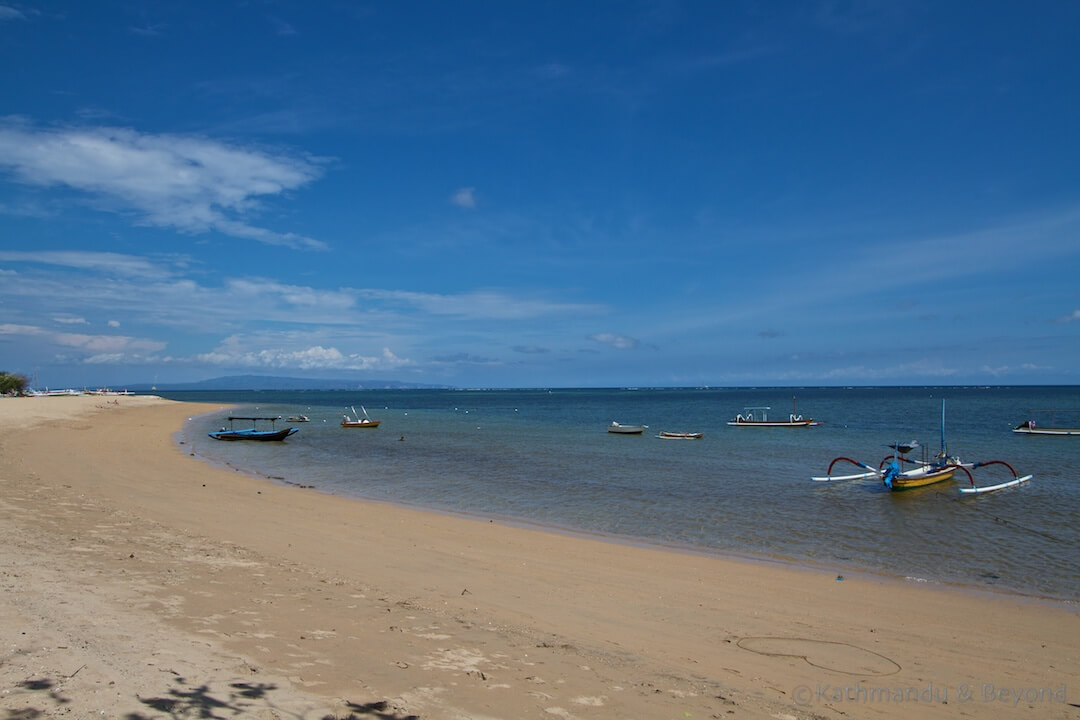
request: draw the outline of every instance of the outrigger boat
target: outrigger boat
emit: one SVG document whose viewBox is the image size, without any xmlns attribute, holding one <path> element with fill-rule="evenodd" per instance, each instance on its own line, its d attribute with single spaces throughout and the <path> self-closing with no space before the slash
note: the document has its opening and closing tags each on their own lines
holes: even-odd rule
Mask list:
<svg viewBox="0 0 1080 720">
<path fill-rule="evenodd" d="M 1080 416 L 1080 410 L 1028 410 L 1029 419 L 1013 428 L 1013 432 L 1018 434 L 1037 435 L 1080 436 L 1080 427 L 1065 427 L 1050 425 L 1043 426 L 1037 423 L 1033 416 L 1037 414 L 1047 416 L 1052 424 L 1055 414 L 1066 413 L 1076 416 Z"/>
<path fill-rule="evenodd" d="M 227 441 L 238 440 L 273 441 L 280 441 L 297 432 L 299 428 L 293 427 L 288 427 L 279 430 L 273 427 L 275 422 L 281 419 L 280 416 L 268 417 L 256 417 L 228 416 L 229 428 L 223 427 L 218 431 L 207 433 L 214 439 Z M 233 423 L 238 420 L 249 421 L 253 423 L 251 428 L 233 429 Z M 256 428 L 259 420 L 271 422 L 271 430 L 260 430 Z"/>
<path fill-rule="evenodd" d="M 341 427 L 352 428 L 377 428 L 381 422 L 380 420 L 374 420 L 369 417 L 365 408 L 361 406 L 363 417 L 358 416 L 354 407 L 351 407 L 352 413 L 352 417 L 345 413 L 341 422 Z"/>
<path fill-rule="evenodd" d="M 829 482 L 880 478 L 885 486 L 894 492 L 923 487 L 953 479 L 957 471 L 961 471 L 968 476 L 970 487 L 958 489 L 961 494 L 980 494 L 1017 486 L 1032 479 L 1032 475 L 1020 476 L 1010 464 L 997 460 L 965 463 L 955 456 L 949 456 L 945 439 L 945 404 L 943 400 L 942 405 L 942 426 L 941 451 L 931 458 L 927 458 L 925 448 L 916 441 L 887 445 L 896 452 L 882 459 L 877 468 L 851 458 L 841 456 L 832 460 L 825 476 L 817 476 L 810 478 L 817 482 Z M 988 486 L 976 486 L 971 470 L 992 465 L 1002 465 L 1013 474 L 1012 479 Z M 864 472 L 846 475 L 832 475 L 833 468 L 840 462 L 847 462 L 863 468 Z M 907 455 L 920 447 L 924 450 L 921 460 L 913 460 Z M 914 465 L 911 469 L 903 470 L 905 464 Z"/>
<path fill-rule="evenodd" d="M 737 414 L 733 420 L 727 422 L 728 426 L 747 427 L 810 427 L 823 424 L 811 418 L 805 419 L 797 413 L 794 396 L 793 398 L 793 410 L 787 420 L 771 420 L 767 417 L 771 407 L 765 406 L 745 407 L 743 413 Z"/>
</svg>

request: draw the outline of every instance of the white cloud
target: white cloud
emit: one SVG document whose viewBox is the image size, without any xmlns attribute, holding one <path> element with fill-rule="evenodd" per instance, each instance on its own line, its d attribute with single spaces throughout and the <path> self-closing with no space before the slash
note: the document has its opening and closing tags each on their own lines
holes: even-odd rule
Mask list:
<svg viewBox="0 0 1080 720">
<path fill-rule="evenodd" d="M 9 323 L 0 324 L 0 335 L 24 335 L 28 336 L 43 335 L 47 332 L 38 327 L 26 325 Z"/>
<path fill-rule="evenodd" d="M 111 274 L 145 278 L 167 277 L 172 271 L 143 257 L 107 252 L 75 251 L 30 252 L 24 251 L 0 251 L 0 261 L 19 263 L 50 265 Z"/>
<path fill-rule="evenodd" d="M 166 348 L 166 343 L 158 341 L 117 335 L 103 335 L 56 332 L 32 325 L 12 324 L 0 324 L 0 335 L 11 335 L 37 338 L 39 341 L 58 349 L 68 350 L 73 349 L 95 354 L 108 353 L 121 356 L 127 353 L 137 353 L 156 352 Z"/>
<path fill-rule="evenodd" d="M 119 321 L 115 320 L 109 320 L 107 323 L 108 327 L 114 328 L 118 328 L 122 325 Z"/>
<path fill-rule="evenodd" d="M 244 302 L 251 300 L 257 303 L 265 303 L 275 301 L 294 307 L 309 309 L 319 308 L 335 310 L 347 310 L 355 305 L 355 296 L 351 291 L 321 290 L 305 286 L 286 285 L 272 280 L 257 278 L 253 279 L 229 279 L 226 284 L 230 296 L 238 301 Z"/>
<path fill-rule="evenodd" d="M 639 341 L 634 338 L 622 335 L 611 333 L 598 333 L 588 336 L 588 339 L 601 344 L 610 346 L 621 350 L 638 348 Z"/>
<path fill-rule="evenodd" d="M 940 362 L 922 359 L 887 367 L 873 368 L 862 365 L 836 368 L 821 373 L 819 377 L 856 382 L 871 382 L 887 380 L 893 380 L 897 378 L 945 378 L 954 377 L 960 373 L 957 369 L 943 366 Z"/>
<path fill-rule="evenodd" d="M 220 366 L 254 368 L 292 368 L 306 370 L 358 370 L 391 369 L 412 365 L 411 361 L 398 357 L 388 348 L 384 348 L 381 355 L 372 357 L 358 354 L 346 354 L 334 347 L 313 346 L 296 350 L 278 348 L 254 350 L 244 349 L 245 338 L 236 336 L 229 338 L 211 353 L 197 355 L 194 360 Z"/>
<path fill-rule="evenodd" d="M 452 195 L 451 200 L 452 204 L 463 208 L 472 209 L 476 207 L 475 187 L 464 187 L 459 189 Z"/>
<path fill-rule="evenodd" d="M 1073 311 L 1070 315 L 1066 315 L 1066 316 L 1062 318 L 1062 321 L 1067 323 L 1080 321 L 1080 309 L 1078 309 Z"/>
<path fill-rule="evenodd" d="M 95 352 L 147 351 L 154 352 L 165 348 L 166 344 L 162 342 L 135 338 L 124 336 L 116 336 L 62 333 L 52 334 L 52 341 L 58 345 Z"/>
<path fill-rule="evenodd" d="M 315 160 L 231 145 L 201 137 L 140 133 L 131 129 L 104 127 L 41 129 L 10 122 L 0 125 L 0 166 L 8 169 L 19 182 L 45 187 L 66 186 L 85 193 L 103 209 L 138 213 L 144 223 L 192 233 L 220 232 L 226 235 L 297 248 L 324 249 L 325 243 L 293 233 L 282 233 L 252 225 L 246 219 L 257 210 L 259 197 L 279 195 L 311 182 L 322 173 Z"/>
<path fill-rule="evenodd" d="M 9 6 L 0 5 L 0 21 L 18 19 L 25 19 L 26 16 L 20 11 Z"/>
</svg>

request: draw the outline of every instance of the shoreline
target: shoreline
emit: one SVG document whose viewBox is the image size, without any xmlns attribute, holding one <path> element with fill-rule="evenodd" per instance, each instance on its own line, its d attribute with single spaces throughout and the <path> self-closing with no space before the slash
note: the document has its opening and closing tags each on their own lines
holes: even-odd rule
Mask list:
<svg viewBox="0 0 1080 720">
<path fill-rule="evenodd" d="M 992 597 L 999 595 L 1080 607 L 1080 597 L 1042 593 L 1029 589 L 969 581 L 951 581 L 947 578 L 925 578 L 869 566 L 773 553 L 713 548 L 652 538 L 623 535 L 570 527 L 496 514 L 460 510 L 323 489 L 316 484 L 305 484 L 236 465 L 204 455 L 190 453 L 191 457 L 212 467 L 242 473 L 251 478 L 277 485 L 310 490 L 346 501 L 352 501 L 439 515 L 478 522 L 495 522 L 507 527 L 566 536 L 572 538 L 702 557 L 776 567 L 794 571 L 822 572 L 847 577 L 860 576 L 867 579 L 901 583 L 907 585 L 921 585 Z M 207 415 L 236 406 L 224 405 L 201 414 Z M 183 426 L 174 433 L 178 444 L 182 444 Z"/>
<path fill-rule="evenodd" d="M 924 716 L 1014 718 L 1018 708 L 995 697 L 957 700 L 962 687 L 1065 688 L 1080 660 L 1080 627 L 1075 604 L 852 574 L 842 582 L 820 570 L 690 554 L 362 500 L 282 484 L 193 458 L 173 438 L 192 409 L 220 407 L 154 399 L 97 408 L 66 405 L 57 415 L 16 430 L 19 409 L 0 399 L 0 451 L 7 466 L 0 475 L 0 554 L 5 560 L 0 599 L 0 639 L 16 651 L 0 667 L 4 688 L 0 708 L 112 715 L 163 708 L 165 699 L 193 708 L 226 707 L 277 717 L 359 716 L 456 718 L 728 716 L 759 718 L 832 718 L 851 713 L 856 701 L 812 690 L 860 685 L 881 690 L 933 687 L 950 692 L 947 701 L 874 703 L 883 717 Z M 1066 698 L 1033 695 L 1017 707 L 1034 717 L 1073 717 Z"/>
</svg>

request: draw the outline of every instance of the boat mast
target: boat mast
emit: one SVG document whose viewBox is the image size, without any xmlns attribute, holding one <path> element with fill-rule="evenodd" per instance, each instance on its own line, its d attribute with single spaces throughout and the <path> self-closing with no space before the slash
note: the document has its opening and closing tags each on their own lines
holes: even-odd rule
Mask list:
<svg viewBox="0 0 1080 720">
<path fill-rule="evenodd" d="M 942 457 L 947 457 L 947 447 L 945 437 L 945 408 L 946 402 L 944 398 L 942 400 L 941 423 L 941 449 Z"/>
</svg>

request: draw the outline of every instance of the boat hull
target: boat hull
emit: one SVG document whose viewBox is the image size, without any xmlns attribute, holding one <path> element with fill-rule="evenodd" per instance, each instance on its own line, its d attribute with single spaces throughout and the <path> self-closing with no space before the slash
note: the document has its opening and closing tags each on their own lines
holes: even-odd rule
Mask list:
<svg viewBox="0 0 1080 720">
<path fill-rule="evenodd" d="M 890 489 L 894 491 L 901 491 L 923 487 L 945 481 L 953 478 L 957 467 L 949 467 L 937 469 L 925 468 L 920 468 L 899 474 L 892 478 Z"/>
<path fill-rule="evenodd" d="M 229 441 L 245 440 L 250 441 L 282 441 L 287 437 L 298 431 L 298 428 L 285 428 L 280 430 L 270 431 L 240 430 L 226 430 L 208 433 L 210 437 L 218 440 Z"/>
<path fill-rule="evenodd" d="M 1080 428 L 1050 427 L 1034 427 L 1024 424 L 1013 429 L 1013 432 L 1018 434 L 1039 435 L 1068 436 L 1080 436 Z"/>
<path fill-rule="evenodd" d="M 358 422 L 354 421 L 345 421 L 341 422 L 341 427 L 346 428 L 375 428 L 379 426 L 382 420 L 371 420 L 365 421 L 363 420 Z"/>
<path fill-rule="evenodd" d="M 644 425 L 623 425 L 613 421 L 607 428 L 608 433 L 616 434 L 641 435 L 648 426 Z"/>
<path fill-rule="evenodd" d="M 809 418 L 804 420 L 790 421 L 756 421 L 738 420 L 728 421 L 726 425 L 740 427 L 785 427 L 789 428 L 800 427 L 808 427 L 820 425 L 822 423 Z"/>
<path fill-rule="evenodd" d="M 704 436 L 702 432 L 667 432 L 661 431 L 657 436 L 658 438 L 665 439 L 700 439 Z"/>
</svg>

